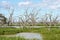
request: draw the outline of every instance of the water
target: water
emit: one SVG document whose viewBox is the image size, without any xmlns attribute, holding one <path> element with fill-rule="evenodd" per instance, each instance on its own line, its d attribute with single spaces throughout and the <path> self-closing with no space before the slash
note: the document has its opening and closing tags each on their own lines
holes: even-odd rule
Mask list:
<svg viewBox="0 0 60 40">
<path fill-rule="evenodd" d="M 19 33 L 15 36 L 21 37 L 27 39 L 31 39 L 42 40 L 42 36 L 38 33 Z"/>
</svg>

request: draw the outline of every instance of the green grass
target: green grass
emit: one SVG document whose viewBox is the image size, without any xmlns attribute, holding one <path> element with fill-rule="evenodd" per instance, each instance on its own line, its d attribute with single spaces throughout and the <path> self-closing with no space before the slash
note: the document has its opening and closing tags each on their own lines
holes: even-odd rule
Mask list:
<svg viewBox="0 0 60 40">
<path fill-rule="evenodd" d="M 26 39 L 19 37 L 0 37 L 0 40 L 26 40 Z"/>
<path fill-rule="evenodd" d="M 42 34 L 43 38 L 43 40 L 60 40 L 60 28 L 56 27 L 51 27 L 49 31 L 48 28 L 49 27 L 43 27 L 41 28 L 22 28 L 24 29 L 20 28 L 0 28 L 0 35 L 7 35 L 14 34 L 22 32 L 29 32 L 38 33 Z M 21 38 L 17 37 L 19 38 L 15 37 L 17 38 L 13 37 L 14 38 L 8 37 L 9 38 L 4 37 L 0 37 L 0 40 L 18 40 L 18 39 L 21 40 L 21 39 L 24 40 L 26 39 Z M 5 39 L 5 38 L 6 38 L 7 39 Z"/>
</svg>

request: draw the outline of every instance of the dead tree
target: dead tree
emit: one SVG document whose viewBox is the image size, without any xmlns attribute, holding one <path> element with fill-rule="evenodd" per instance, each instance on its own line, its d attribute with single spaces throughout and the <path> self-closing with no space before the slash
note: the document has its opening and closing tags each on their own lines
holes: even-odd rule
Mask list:
<svg viewBox="0 0 60 40">
<path fill-rule="evenodd" d="M 11 25 L 12 23 L 12 18 L 14 11 L 14 10 L 13 6 L 8 5 L 10 6 L 8 6 L 6 4 L 4 8 L 8 10 L 9 16 L 7 21 L 8 25 Z"/>
<path fill-rule="evenodd" d="M 25 9 L 24 15 L 20 15 L 19 18 L 19 23 L 21 26 L 25 26 L 29 25 L 29 18 L 28 9 Z"/>
<path fill-rule="evenodd" d="M 30 16 L 28 10 L 30 9 L 27 8 L 24 13 L 24 18 L 25 18 L 24 22 L 25 20 L 25 25 L 29 25 L 29 19 L 30 21 L 29 16 Z"/>
<path fill-rule="evenodd" d="M 14 9 L 12 9 L 11 12 L 9 12 L 8 24 L 8 25 L 12 25 L 12 20 L 14 12 Z"/>
<path fill-rule="evenodd" d="M 41 21 L 44 27 L 45 26 L 49 26 L 48 17 L 48 15 L 46 14 L 42 16 Z"/>
<path fill-rule="evenodd" d="M 59 22 L 59 16 L 57 16 L 53 18 L 53 25 L 56 26 Z"/>
<path fill-rule="evenodd" d="M 19 25 L 21 26 L 25 26 L 23 16 L 20 15 L 19 18 Z"/>
<path fill-rule="evenodd" d="M 37 22 L 37 20 L 39 19 L 39 17 L 37 17 L 40 10 L 39 8 L 37 11 L 36 9 L 35 10 L 33 9 L 32 12 L 30 13 L 30 20 L 31 20 L 31 24 L 32 24 L 32 26 L 35 26 Z M 35 10 L 36 10 L 36 11 Z"/>
</svg>

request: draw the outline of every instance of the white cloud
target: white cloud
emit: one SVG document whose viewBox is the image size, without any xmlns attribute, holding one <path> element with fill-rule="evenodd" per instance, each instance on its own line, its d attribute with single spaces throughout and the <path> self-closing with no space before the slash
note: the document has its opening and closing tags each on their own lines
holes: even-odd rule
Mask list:
<svg viewBox="0 0 60 40">
<path fill-rule="evenodd" d="M 27 1 L 28 2 L 19 2 L 18 5 L 21 6 L 26 6 L 31 4 L 31 3 Z"/>
<path fill-rule="evenodd" d="M 51 9 L 59 9 L 60 7 L 60 5 L 52 5 L 48 7 Z"/>
<path fill-rule="evenodd" d="M 23 2 L 19 2 L 18 4 L 21 8 L 21 6 L 28 7 L 36 7 L 45 8 L 52 9 L 56 9 L 60 8 L 60 0 L 42 0 L 42 2 L 36 3 L 31 2 L 27 1 Z"/>
<path fill-rule="evenodd" d="M 45 7 L 51 9 L 56 9 L 60 8 L 60 0 L 42 0 L 44 1 L 40 3 L 41 5 L 39 6 Z M 43 5 L 43 3 L 44 3 L 44 4 Z M 45 4 L 47 5 L 44 5 Z"/>
<path fill-rule="evenodd" d="M 11 7 L 10 6 L 9 2 L 5 1 L 2 1 L 1 4 L 3 7 L 7 8 Z"/>
<path fill-rule="evenodd" d="M 7 1 L 2 1 L 0 4 L 1 6 L 7 9 L 11 8 L 13 6 Z"/>
<path fill-rule="evenodd" d="M 18 5 L 19 7 L 23 6 L 24 7 L 44 7 L 48 5 L 45 3 L 35 3 L 27 1 L 25 2 L 19 2 Z"/>
<path fill-rule="evenodd" d="M 58 6 L 54 5 L 51 5 L 47 8 L 53 9 L 57 9 Z"/>
</svg>

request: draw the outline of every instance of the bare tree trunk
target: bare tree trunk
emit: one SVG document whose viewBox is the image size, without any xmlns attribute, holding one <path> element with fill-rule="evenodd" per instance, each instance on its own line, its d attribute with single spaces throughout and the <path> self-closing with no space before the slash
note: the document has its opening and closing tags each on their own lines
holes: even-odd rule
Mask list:
<svg viewBox="0 0 60 40">
<path fill-rule="evenodd" d="M 12 21 L 14 10 L 13 8 L 12 11 L 10 14 L 9 18 L 8 25 L 12 25 Z"/>
</svg>

